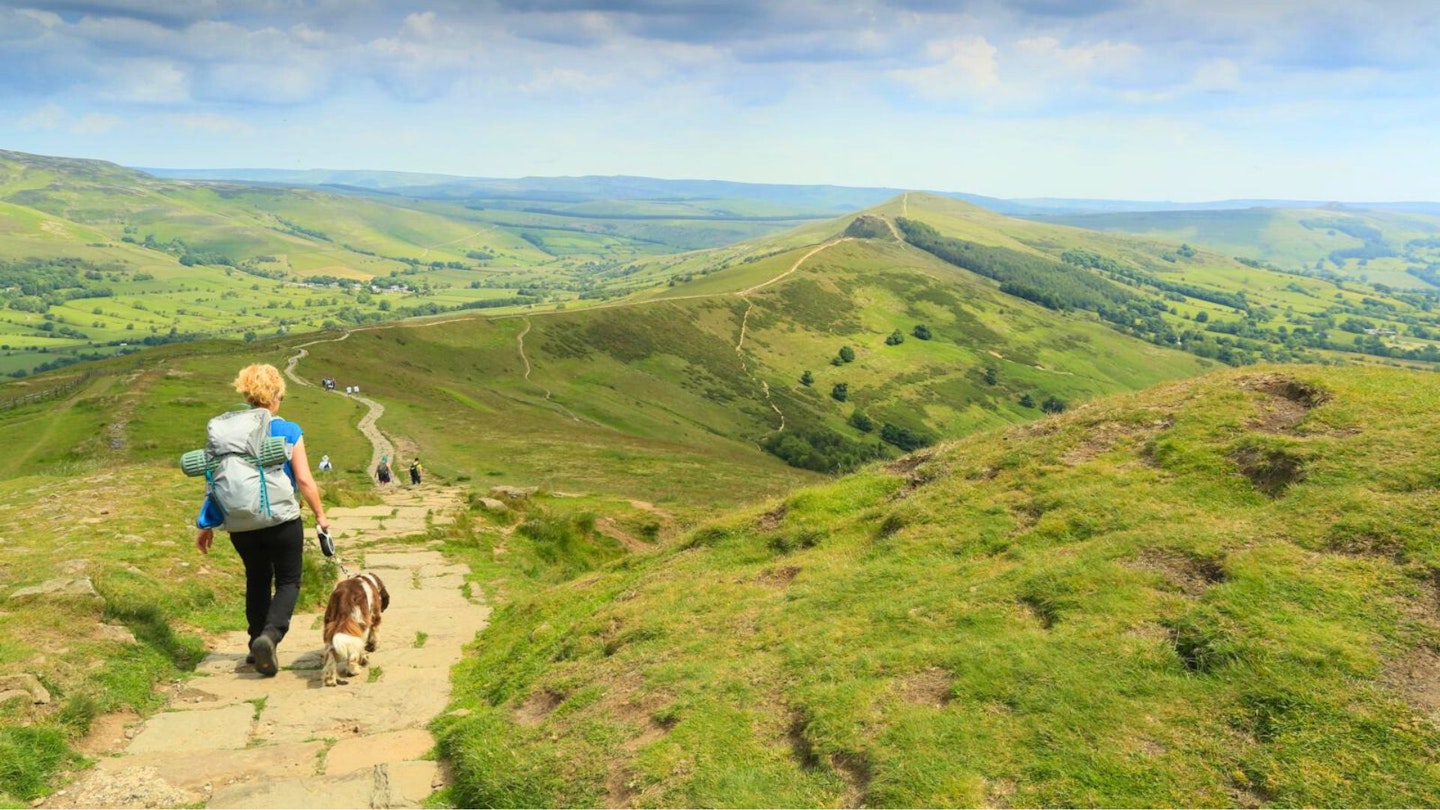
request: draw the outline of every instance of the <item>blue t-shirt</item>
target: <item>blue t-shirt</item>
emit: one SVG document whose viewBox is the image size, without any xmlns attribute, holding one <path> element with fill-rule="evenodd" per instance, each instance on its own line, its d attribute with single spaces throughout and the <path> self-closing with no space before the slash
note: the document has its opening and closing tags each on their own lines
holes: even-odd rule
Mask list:
<svg viewBox="0 0 1440 810">
<path fill-rule="evenodd" d="M 270 423 L 270 436 L 275 437 L 280 437 L 284 438 L 289 449 L 293 451 L 293 447 L 302 439 L 303 431 L 297 423 L 274 416 Z M 291 480 L 293 487 L 297 484 L 291 461 L 287 460 L 284 465 L 284 469 L 287 475 Z"/>
</svg>

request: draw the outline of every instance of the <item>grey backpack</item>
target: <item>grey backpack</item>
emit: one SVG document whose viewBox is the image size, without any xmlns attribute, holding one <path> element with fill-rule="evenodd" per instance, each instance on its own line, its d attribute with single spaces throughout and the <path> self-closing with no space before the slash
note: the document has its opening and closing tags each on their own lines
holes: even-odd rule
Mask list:
<svg viewBox="0 0 1440 810">
<path fill-rule="evenodd" d="M 263 407 L 225 413 L 211 419 L 206 427 L 208 436 L 204 466 L 211 501 L 224 513 L 223 528 L 229 532 L 247 531 L 269 527 L 300 518 L 300 510 L 294 486 L 283 468 L 291 449 L 279 438 L 270 436 L 271 412 Z M 274 452 L 283 446 L 283 452 Z"/>
</svg>

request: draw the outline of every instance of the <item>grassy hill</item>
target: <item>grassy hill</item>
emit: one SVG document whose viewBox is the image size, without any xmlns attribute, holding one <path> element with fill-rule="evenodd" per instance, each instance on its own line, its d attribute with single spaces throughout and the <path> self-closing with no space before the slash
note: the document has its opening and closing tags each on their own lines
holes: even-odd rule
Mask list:
<svg viewBox="0 0 1440 810">
<path fill-rule="evenodd" d="M 1433 376 L 1401 371 L 1263 367 L 1221 373 L 1098 402 L 1043 422 L 985 433 L 718 519 L 653 552 L 515 596 L 458 675 L 456 713 L 437 724 L 461 782 L 453 799 L 462 806 L 1161 806 L 1432 805 L 1440 801 L 1437 624 L 1433 428 L 1440 387 Z M 482 527 L 472 565 L 496 569 L 488 549 L 500 536 Z"/>
<path fill-rule="evenodd" d="M 1258 207 L 1240 210 L 1147 212 L 1036 217 L 1040 221 L 1115 233 L 1135 234 L 1177 243 L 1186 242 L 1228 254 L 1274 264 L 1286 270 L 1299 271 L 1400 288 L 1436 289 L 1435 270 L 1440 261 L 1440 217 L 1421 213 L 1344 207 L 1299 209 Z"/>
<path fill-rule="evenodd" d="M 8 607 L 0 619 L 0 673 L 37 672 L 57 698 L 52 709 L 0 704 L 0 751 L 24 779 L 0 787 L 15 797 L 40 795 L 96 712 L 153 709 L 151 684 L 184 675 L 210 634 L 238 626 L 239 562 L 225 555 L 195 568 L 186 556 L 197 488 L 173 464 L 198 441 L 205 418 L 232 404 L 227 381 L 247 361 L 282 363 L 303 345 L 302 374 L 356 384 L 386 404 L 384 427 L 405 459 L 417 456 L 444 482 L 539 485 L 535 500 L 494 514 L 478 508 L 441 538 L 505 609 L 460 680 L 465 720 L 444 725 L 445 751 L 460 769 L 456 804 L 1384 804 L 1433 802 L 1432 776 L 1415 754 L 1436 742 L 1422 696 L 1431 629 L 1413 614 L 1437 563 L 1424 537 L 1429 376 L 1392 369 L 1251 369 L 1175 384 L 1219 364 L 1152 340 L 1085 307 L 1007 292 L 1003 272 L 1034 270 L 1136 301 L 1162 292 L 1139 271 L 1195 285 L 1158 318 L 1196 324 L 1199 311 L 1310 316 L 1309 297 L 1279 285 L 1284 277 L 1207 253 L 1166 259 L 1177 247 L 1008 219 L 959 203 L 909 194 L 868 212 L 717 251 L 634 265 L 635 299 L 493 317 L 460 312 L 424 321 L 256 341 L 175 343 L 1 386 L 0 401 L 75 383 L 55 398 L 0 411 L 0 436 L 18 449 L 0 467 L 0 592 L 83 572 L 106 601 Z M 331 499 L 364 498 L 367 456 L 353 400 L 296 387 L 285 402 L 315 454 L 329 453 L 340 472 L 325 485 Z M 1228 276 L 1246 280 L 1244 308 L 1212 302 Z M 965 435 L 977 438 L 896 460 L 907 444 Z M 935 230 L 934 251 L 895 238 L 916 222 Z M 820 474 L 874 458 L 891 459 L 831 485 Z M 976 270 L 940 258 L 947 240 L 966 242 Z M 1030 426 L 1051 398 L 1075 412 Z M 1160 383 L 1169 386 L 1114 402 L 1101 397 Z M 1077 249 L 1113 262 L 1061 260 Z"/>
</svg>

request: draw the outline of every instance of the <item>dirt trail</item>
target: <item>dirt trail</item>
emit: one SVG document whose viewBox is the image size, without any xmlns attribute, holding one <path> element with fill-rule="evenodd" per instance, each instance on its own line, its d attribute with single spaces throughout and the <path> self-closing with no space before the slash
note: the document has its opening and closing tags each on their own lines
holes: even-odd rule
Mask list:
<svg viewBox="0 0 1440 810">
<path fill-rule="evenodd" d="M 759 379 L 750 371 L 743 349 L 748 332 L 748 320 L 755 304 L 748 299 L 749 294 L 776 283 L 797 271 L 805 261 L 820 252 L 840 242 L 849 241 L 854 237 L 842 237 L 824 243 L 815 247 L 796 260 L 787 270 L 768 280 L 734 294 L 746 301 L 747 306 L 743 314 L 738 341 L 735 349 L 745 373 L 761 387 L 766 402 L 779 418 L 779 423 L 773 432 L 782 432 L 786 426 L 785 415 L 774 401 L 767 382 Z"/>
<path fill-rule="evenodd" d="M 43 807 L 417 807 L 447 780 L 441 765 L 428 756 L 434 744 L 426 726 L 450 701 L 450 667 L 462 658 L 463 649 L 488 622 L 490 607 L 467 594 L 468 567 L 451 563 L 438 551 L 439 540 L 421 544 L 397 542 L 453 520 L 467 496 L 462 488 L 394 486 L 382 489 L 382 505 L 327 509 L 341 565 L 352 574 L 362 570 L 379 574 L 391 595 L 390 608 L 384 613 L 379 646 L 365 671 L 337 688 L 321 685 L 321 616 L 298 612 L 279 651 L 281 672 L 266 679 L 244 662 L 249 637 L 241 630 L 210 640 L 211 653 L 197 666 L 194 677 L 171 684 L 167 708 L 144 721 L 131 724 L 97 723 L 112 738 L 91 740 L 97 752 L 109 752 L 70 786 L 48 798 Z M 355 396 L 372 408 L 360 427 L 372 441 L 376 459 L 389 447 L 373 423 L 384 411 L 378 402 Z M 293 371 L 305 353 L 302 347 L 285 371 L 298 384 L 309 385 Z"/>
</svg>

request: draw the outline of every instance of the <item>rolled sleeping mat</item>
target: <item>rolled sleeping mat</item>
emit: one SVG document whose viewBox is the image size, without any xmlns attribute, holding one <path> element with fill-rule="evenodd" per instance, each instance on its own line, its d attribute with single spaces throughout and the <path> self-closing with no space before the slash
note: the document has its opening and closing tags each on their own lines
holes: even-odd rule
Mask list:
<svg viewBox="0 0 1440 810">
<path fill-rule="evenodd" d="M 288 460 L 284 437 L 267 437 L 262 440 L 260 455 L 257 460 L 260 465 L 267 467 L 278 465 Z M 186 476 L 200 476 L 205 474 L 209 468 L 213 468 L 214 462 L 205 450 L 197 449 L 182 454 L 179 465 Z"/>
<path fill-rule="evenodd" d="M 284 437 L 272 436 L 262 440 L 260 454 L 258 460 L 261 466 L 268 467 L 280 464 L 288 460 Z"/>
<path fill-rule="evenodd" d="M 185 475 L 194 477 L 204 475 L 208 466 L 208 458 L 205 450 L 199 449 L 184 453 L 180 458 L 180 466 Z"/>
</svg>

